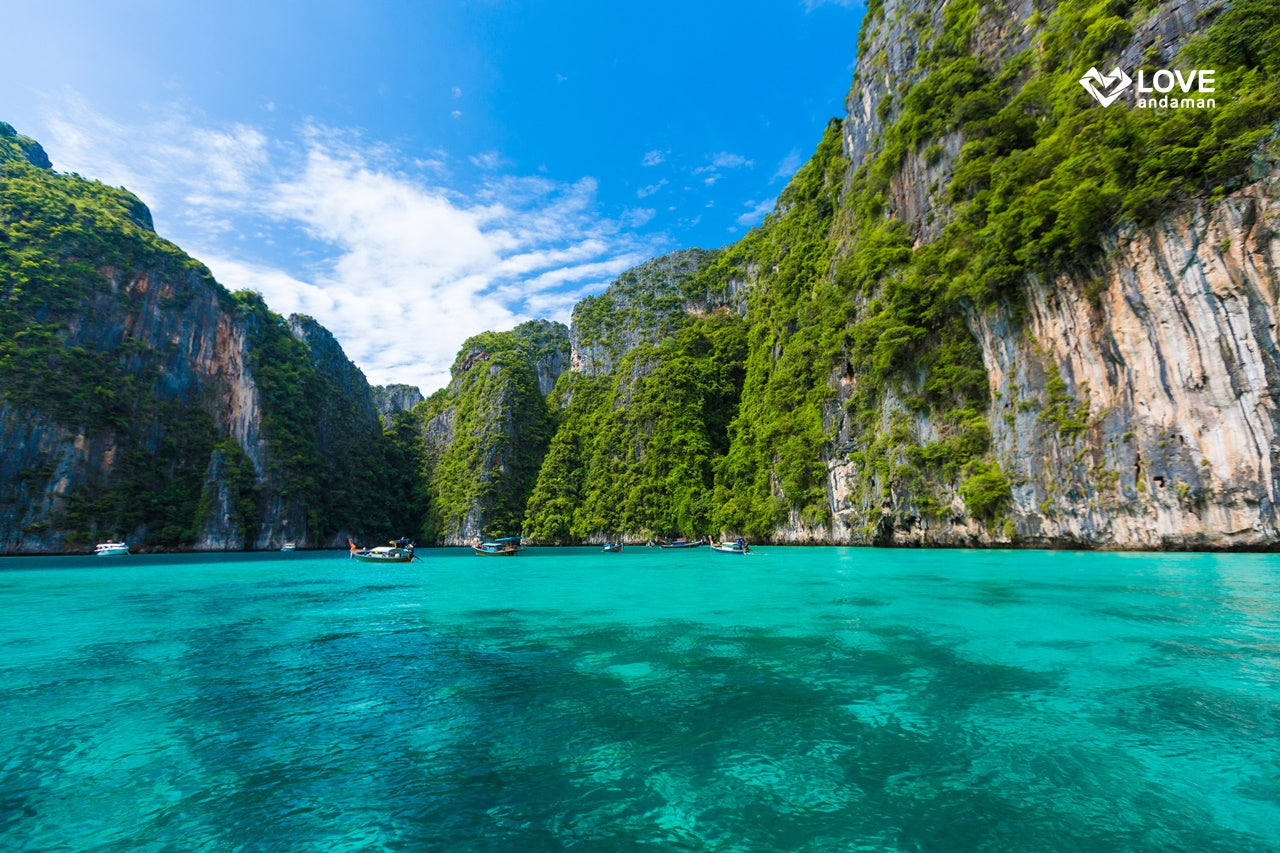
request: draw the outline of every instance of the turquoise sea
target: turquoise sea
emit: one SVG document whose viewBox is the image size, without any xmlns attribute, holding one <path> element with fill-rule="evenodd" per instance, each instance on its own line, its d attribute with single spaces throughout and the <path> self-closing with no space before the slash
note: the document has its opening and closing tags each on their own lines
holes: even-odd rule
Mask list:
<svg viewBox="0 0 1280 853">
<path fill-rule="evenodd" d="M 0 850 L 46 851 L 706 850 L 711 851 L 1280 851 L 1280 555 L 1120 554 L 763 547 L 748 557 L 632 547 L 616 556 L 589 549 L 530 549 L 514 559 L 474 557 L 469 551 L 424 549 L 413 565 L 372 566 L 333 552 L 263 555 L 0 559 Z"/>
</svg>

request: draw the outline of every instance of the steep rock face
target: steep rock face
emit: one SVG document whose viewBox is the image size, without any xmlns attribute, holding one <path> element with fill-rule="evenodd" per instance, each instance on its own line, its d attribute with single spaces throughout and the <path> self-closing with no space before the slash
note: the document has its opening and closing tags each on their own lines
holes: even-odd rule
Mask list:
<svg viewBox="0 0 1280 853">
<path fill-rule="evenodd" d="M 468 545 L 478 537 L 519 533 L 525 508 L 554 427 L 554 417 L 545 399 L 569 363 L 569 336 L 566 326 L 546 321 L 530 321 L 509 332 L 479 334 L 466 342 L 451 369 L 452 382 L 413 411 L 420 418 L 430 510 L 423 537 L 448 545 Z"/>
<path fill-rule="evenodd" d="M 393 414 L 397 412 L 407 412 L 426 399 L 418 387 L 405 384 L 392 384 L 385 386 L 375 386 L 371 388 L 374 406 L 383 419 L 385 425 L 389 425 Z"/>
<path fill-rule="evenodd" d="M 136 376 L 154 376 L 153 382 L 132 392 L 189 409 L 200 410 L 236 440 L 259 467 L 266 451 L 261 433 L 256 390 L 244 366 L 245 332 L 201 274 L 162 266 L 154 269 L 125 271 L 107 266 L 101 271 L 108 288 L 93 293 L 85 309 L 67 317 L 65 346 L 96 352 L 120 352 L 121 369 Z M 162 428 L 124 436 L 117 430 L 87 430 L 63 424 L 46 412 L 5 406 L 2 419 L 8 468 L 17 465 L 16 476 L 5 470 L 0 482 L 4 494 L 3 551 L 10 553 L 48 552 L 83 546 L 85 540 L 109 535 L 126 536 L 138 541 L 147 536 L 147 526 L 124 530 L 69 530 L 58 521 L 78 489 L 109 481 L 119 457 L 140 443 L 143 448 L 154 448 L 166 438 Z M 206 529 L 199 537 L 197 548 L 214 550 L 243 547 L 243 540 Z"/>
<path fill-rule="evenodd" d="M 45 413 L 20 410 L 7 404 L 0 404 L 0 445 L 5 451 L 0 457 L 0 528 L 3 532 L 0 553 L 37 553 L 62 551 L 65 534 L 48 523 L 50 516 L 57 511 L 69 490 L 88 477 L 91 470 L 109 464 L 116 448 L 109 438 L 96 443 L 57 424 Z"/>
<path fill-rule="evenodd" d="M 885 544 L 952 545 L 1001 543 L 1132 549 L 1271 547 L 1280 537 L 1277 522 L 1280 361 L 1276 308 L 1280 293 L 1280 210 L 1274 174 L 1218 202 L 1176 212 L 1156 226 L 1111 239 L 1106 259 L 1087 281 L 1066 276 L 1049 284 L 1035 279 L 1024 291 L 1025 303 L 975 313 L 970 319 L 988 370 L 992 404 L 988 417 L 995 455 L 1012 482 L 1011 530 L 991 531 L 970 520 L 962 499 L 953 493 L 950 519 L 922 519 L 916 494 L 900 489 L 883 506 L 886 525 L 870 530 L 849 520 L 874 518 L 881 506 L 854 503 L 852 451 L 857 445 L 839 420 L 827 471 L 835 519 L 831 531 L 791 524 L 779 533 L 787 542 L 850 541 Z M 939 439 L 943 428 L 891 395 L 882 404 L 884 430 L 899 416 L 921 446 Z"/>
<path fill-rule="evenodd" d="M 123 537 L 135 548 L 220 550 L 277 547 L 284 538 L 311 545 L 332 544 L 363 519 L 380 527 L 391 513 L 350 484 L 366 468 L 385 480 L 384 443 L 368 385 L 328 333 L 306 317 L 285 323 L 252 294 L 230 294 L 213 280 L 207 269 L 155 234 L 148 208 L 128 192 L 54 172 L 39 145 L 0 123 L 0 267 L 4 298 L 0 328 L 0 554 L 87 550 L 96 539 Z"/>
<path fill-rule="evenodd" d="M 248 368 L 249 336 L 243 321 L 233 313 L 224 311 L 216 318 L 217 344 L 209 360 L 197 362 L 207 372 L 216 402 L 216 418 L 251 465 L 254 484 L 261 489 L 268 487 L 268 444 L 263 433 L 259 391 Z M 194 548 L 200 551 L 240 550 L 253 541 L 251 525 L 236 517 L 235 500 L 228 477 L 227 452 L 215 449 L 211 454 L 205 480 L 204 492 L 214 496 L 213 505 Z M 277 512 L 265 519 L 267 529 L 275 530 L 283 527 Z"/>
<path fill-rule="evenodd" d="M 575 307 L 570 330 L 572 353 L 570 365 L 574 370 L 594 375 L 612 373 L 626 353 L 645 343 L 657 343 L 680 327 L 690 313 L 714 307 L 712 295 L 695 292 L 690 285 L 698 272 L 714 260 L 716 253 L 697 248 L 676 252 L 648 261 L 624 273 L 600 296 L 586 298 Z"/>
<path fill-rule="evenodd" d="M 1277 389 L 1280 385 L 1280 342 L 1277 338 L 1277 298 L 1280 293 L 1280 246 L 1275 239 L 1280 214 L 1275 174 L 1217 203 L 1196 206 L 1164 218 L 1157 227 L 1114 240 L 1095 281 L 1035 282 L 1029 291 L 1021 335 L 1006 311 L 975 317 L 997 404 L 992 422 L 996 451 L 1015 478 L 1015 520 L 1028 539 L 1125 547 L 1258 547 L 1277 541 L 1276 499 L 1280 489 Z M 1083 429 L 1064 430 L 1045 417 L 1045 365 L 1057 370 Z"/>
<path fill-rule="evenodd" d="M 370 474 L 362 465 L 378 445 L 382 430 L 372 391 L 363 373 L 349 360 L 332 334 L 309 316 L 295 314 L 287 317 L 287 326 L 291 335 L 304 344 L 318 380 L 319 396 L 307 401 L 311 407 L 310 417 L 315 426 L 316 451 L 327 490 L 359 488 L 351 486 Z M 307 508 L 299 504 L 292 508 L 292 515 L 278 532 L 264 526 L 255 547 L 275 547 L 279 538 L 300 538 L 298 531 L 307 530 Z M 336 518 L 329 526 L 336 528 L 318 537 L 318 545 L 339 548 L 354 531 Z M 290 526 L 296 535 L 289 536 Z"/>
<path fill-rule="evenodd" d="M 208 519 L 202 529 L 194 550 L 201 551 L 215 551 L 238 550 L 244 547 L 248 539 L 249 532 L 242 523 L 237 504 L 237 496 L 233 493 L 232 482 L 233 478 L 227 453 L 216 449 L 211 455 L 206 472 L 203 490 L 209 505 Z"/>
<path fill-rule="evenodd" d="M 562 324 L 551 321 L 540 320 L 522 324 L 516 331 L 517 336 L 523 341 L 522 345 L 536 373 L 539 392 L 544 398 L 551 394 L 560 376 L 570 369 L 572 360 L 571 345 L 565 346 L 569 338 L 569 330 Z"/>
<path fill-rule="evenodd" d="M 1276 310 L 1280 263 L 1275 240 L 1278 216 L 1273 134 L 1253 158 L 1252 181 L 1213 200 L 1191 197 L 1163 210 L 1152 225 L 1101 226 L 1101 252 L 1054 275 L 1028 270 L 1015 295 L 969 308 L 965 323 L 981 351 L 991 398 L 983 417 L 990 434 L 989 456 L 1010 488 L 1006 513 L 980 521 L 956 478 L 925 491 L 910 478 L 873 472 L 866 462 L 884 436 L 925 451 L 954 437 L 954 425 L 920 407 L 924 378 L 902 381 L 879 399 L 879 417 L 869 436 L 849 421 L 845 407 L 858 392 L 858 378 L 834 372 L 827 381 L 836 394 L 823 411 L 831 443 L 825 451 L 831 525 L 806 525 L 794 517 L 776 533 L 787 541 L 849 541 L 879 544 L 953 545 L 1010 543 L 1121 548 L 1273 548 L 1277 541 L 1277 391 L 1280 386 Z M 938 45 L 948 15 L 963 4 L 888 0 L 866 29 L 843 135 L 851 175 L 874 160 L 924 69 L 919 60 Z M 883 193 L 884 218 L 906 223 L 916 249 L 936 242 L 956 213 L 947 190 L 969 138 L 949 124 L 935 137 L 904 149 Z M 1174 63 L 1179 51 L 1225 8 L 1174 0 L 1130 21 L 1106 20 L 1125 40 L 1097 50 L 1097 61 L 1129 68 Z M 1022 50 L 1043 48 L 1037 22 L 1057 7 L 1011 2 L 979 12 L 966 49 L 995 70 Z M 1020 87 L 1030 72 L 1023 71 L 1007 84 Z"/>
</svg>

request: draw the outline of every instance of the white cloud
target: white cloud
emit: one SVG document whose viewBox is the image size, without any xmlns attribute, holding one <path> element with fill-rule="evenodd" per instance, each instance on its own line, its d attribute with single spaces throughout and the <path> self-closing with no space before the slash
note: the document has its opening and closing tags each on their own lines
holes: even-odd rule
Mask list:
<svg viewBox="0 0 1280 853">
<path fill-rule="evenodd" d="M 803 156 L 798 149 L 792 149 L 784 159 L 779 162 L 774 174 L 771 178 L 771 182 L 781 181 L 789 181 L 798 171 L 804 164 Z"/>
<path fill-rule="evenodd" d="M 496 151 L 487 151 L 470 157 L 470 162 L 474 165 L 480 168 L 490 170 L 496 170 L 510 164 Z"/>
<path fill-rule="evenodd" d="M 637 198 L 642 199 L 652 195 L 656 193 L 668 184 L 668 180 L 664 178 L 653 184 L 637 189 L 636 194 Z"/>
<path fill-rule="evenodd" d="M 151 206 L 159 232 L 208 266 L 228 289 L 257 289 L 276 313 L 308 313 L 329 329 L 373 383 L 407 382 L 429 392 L 448 381 L 448 368 L 465 338 L 482 331 L 506 329 L 537 316 L 567 321 L 574 303 L 587 293 L 601 291 L 617 274 L 657 253 L 658 248 L 627 233 L 651 219 L 652 209 L 627 210 L 616 221 L 599 215 L 594 178 L 568 183 L 502 172 L 509 164 L 495 151 L 470 158 L 479 171 L 479 188 L 464 192 L 442 182 L 446 152 L 429 150 L 410 157 L 346 132 L 311 125 L 282 140 L 249 126 L 207 127 L 176 113 L 145 127 L 116 125 L 73 98 L 60 104 L 46 146 L 57 168 L 130 188 Z"/>
<path fill-rule="evenodd" d="M 732 168 L 749 167 L 754 165 L 755 162 L 741 155 L 726 152 L 720 152 L 711 156 L 712 164 L 715 168 Z"/>
<path fill-rule="evenodd" d="M 754 161 L 740 155 L 728 152 L 719 152 L 707 156 L 708 164 L 692 169 L 691 174 L 695 176 L 709 173 L 710 177 L 704 180 L 709 187 L 718 178 L 720 170 L 727 169 L 749 168 L 754 166 Z"/>
<path fill-rule="evenodd" d="M 802 4 L 805 8 L 806 12 L 811 12 L 817 8 L 828 5 L 851 9 L 865 8 L 865 0 L 802 0 Z"/>
<path fill-rule="evenodd" d="M 623 214 L 621 218 L 624 225 L 631 228 L 640 228 L 652 220 L 656 214 L 656 210 L 652 208 L 640 208 L 638 209 L 627 209 Z"/>
<path fill-rule="evenodd" d="M 643 166 L 650 167 L 659 165 L 665 161 L 668 152 L 657 150 L 651 150 L 644 155 L 641 162 Z"/>
<path fill-rule="evenodd" d="M 744 213 L 737 217 L 737 223 L 744 226 L 753 226 L 762 220 L 769 213 L 773 210 L 776 204 L 776 198 L 770 198 L 760 202 L 749 201 L 745 204 L 749 209 Z"/>
</svg>

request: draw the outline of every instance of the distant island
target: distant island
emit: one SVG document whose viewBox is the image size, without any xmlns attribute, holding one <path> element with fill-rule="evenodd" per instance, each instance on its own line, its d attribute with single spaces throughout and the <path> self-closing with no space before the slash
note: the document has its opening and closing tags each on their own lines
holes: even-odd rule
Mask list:
<svg viewBox="0 0 1280 853">
<path fill-rule="evenodd" d="M 131 193 L 56 170 L 38 143 L 0 122 L 0 554 L 88 552 L 97 540 L 124 539 L 133 551 L 316 548 L 407 536 L 423 546 L 520 533 L 528 543 L 565 544 L 704 535 L 783 543 L 1144 549 L 1270 549 L 1280 544 L 1280 317 L 1280 201 L 1280 30 L 1272 0 L 1241 0 L 1196 12 L 1179 4 L 1058 2 L 1049 12 L 955 0 L 930 13 L 892 14 L 869 2 L 847 116 L 832 121 L 763 224 L 724 249 L 679 251 L 641 264 L 576 306 L 570 326 L 543 320 L 472 337 L 459 351 L 448 386 L 426 397 L 410 386 L 372 388 L 330 333 L 309 317 L 275 315 L 257 293 L 226 291 L 202 264 L 156 233 L 147 207 Z M 1214 68 L 1214 105 L 1170 112 L 1103 102 L 1080 82 L 1084 68 Z"/>
</svg>

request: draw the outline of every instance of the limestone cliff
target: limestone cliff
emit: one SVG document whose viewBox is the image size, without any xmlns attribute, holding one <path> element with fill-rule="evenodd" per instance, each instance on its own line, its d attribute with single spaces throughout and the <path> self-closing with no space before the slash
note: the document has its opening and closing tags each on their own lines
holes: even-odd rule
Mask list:
<svg viewBox="0 0 1280 853">
<path fill-rule="evenodd" d="M 393 415 L 398 412 L 408 412 L 425 399 L 418 387 L 405 384 L 391 384 L 386 386 L 373 386 L 371 390 L 375 408 L 382 417 L 385 425 L 390 425 Z"/>
<path fill-rule="evenodd" d="M 133 548 L 224 550 L 277 547 L 286 538 L 308 545 L 331 544 L 366 523 L 379 524 L 389 513 L 341 490 L 366 465 L 381 474 L 382 436 L 369 387 L 329 334 L 307 318 L 282 319 L 270 313 L 255 294 L 228 294 L 204 267 L 155 234 L 147 207 L 129 193 L 54 171 L 38 145 L 0 124 L 0 180 L 4 187 L 0 226 L 0 261 L 5 297 L 0 326 L 0 553 L 43 553 L 89 549 L 95 540 L 123 536 Z"/>
<path fill-rule="evenodd" d="M 569 338 L 566 326 L 545 321 L 530 321 L 509 332 L 488 332 L 467 340 L 451 369 L 452 381 L 413 411 L 420 420 L 430 510 L 422 532 L 424 538 L 450 545 L 467 545 L 478 537 L 519 534 L 527 501 L 554 428 L 554 416 L 545 399 L 569 363 Z"/>
<path fill-rule="evenodd" d="M 545 541 L 580 541 L 616 534 L 728 532 L 777 541 L 907 545 L 1024 545 L 1124 548 L 1256 548 L 1276 546 L 1277 374 L 1277 122 L 1280 118 L 1280 23 L 1273 0 L 1224 3 L 928 0 L 869 2 L 847 114 L 781 194 L 776 210 L 740 242 L 707 256 L 672 255 L 631 272 L 574 312 L 574 380 L 563 383 L 563 413 L 525 521 Z M 1213 68 L 1219 101 L 1173 112 L 1141 107 L 1136 97 L 1105 107 L 1078 83 L 1088 68 L 1127 68 L 1139 82 L 1161 68 Z M 709 308 L 742 319 L 746 349 L 708 344 L 736 340 L 734 325 L 708 326 Z"/>
<path fill-rule="evenodd" d="M 996 403 L 991 419 L 995 449 L 1015 482 L 1013 515 L 1019 536 L 1032 541 L 1129 547 L 1252 547 L 1278 542 L 1276 508 L 1280 485 L 1277 392 L 1280 387 L 1280 342 L 1277 338 L 1277 299 L 1280 295 L 1280 244 L 1274 239 L 1280 218 L 1275 171 L 1220 201 L 1195 204 L 1169 214 L 1154 227 L 1109 237 L 1107 257 L 1090 280 L 1066 277 L 1051 283 L 1031 281 L 1021 323 L 1006 310 L 975 316 L 973 325 L 982 344 Z M 1046 415 L 1055 371 L 1084 428 L 1066 431 Z"/>
<path fill-rule="evenodd" d="M 697 273 L 714 260 L 717 253 L 699 249 L 687 249 L 650 260 L 623 273 L 601 295 L 588 297 L 575 306 L 570 331 L 572 350 L 571 366 L 574 370 L 596 375 L 611 373 L 626 354 L 640 345 L 657 343 L 683 326 L 691 314 L 717 305 L 718 297 L 696 287 Z"/>
<path fill-rule="evenodd" d="M 837 394 L 825 414 L 833 441 L 825 452 L 832 521 L 829 526 L 785 525 L 777 536 L 794 540 L 946 545 L 1007 543 L 1116 548 L 1247 548 L 1276 546 L 1278 369 L 1277 296 L 1280 291 L 1274 94 L 1267 89 L 1255 109 L 1263 120 L 1231 171 L 1219 170 L 1216 189 L 1187 186 L 1171 173 L 1157 210 L 1129 204 L 1134 191 L 1051 266 L 1027 261 L 1010 269 L 1014 286 L 994 298 L 961 300 L 966 326 L 980 348 L 988 388 L 982 415 L 990 434 L 986 458 L 1008 485 L 1002 509 L 983 520 L 966 501 L 961 474 L 922 485 L 908 477 L 867 473 L 868 451 L 894 431 L 899 462 L 921 457 L 911 449 L 938 447 L 954 432 L 954 423 L 912 403 L 927 377 L 901 378 L 878 399 L 879 425 L 865 432 L 846 413 L 857 380 L 834 372 L 828 381 Z M 1246 4 L 1155 3 L 1102 21 L 1087 19 L 1075 4 L 1009 2 L 979 9 L 963 4 L 889 0 L 869 15 L 843 135 L 851 192 L 866 188 L 858 179 L 884 166 L 884 149 L 903 137 L 903 124 L 929 87 L 957 8 L 973 17 L 963 49 L 987 78 L 1000 77 L 1011 95 L 1037 78 L 1037 65 L 1069 28 L 1053 26 L 1065 15 L 1081 15 L 1077 38 L 1085 44 L 1106 24 L 1114 34 L 1095 43 L 1096 63 L 1130 68 L 1175 65 L 1184 48 L 1204 57 L 1213 22 L 1261 16 Z M 971 147 L 984 144 L 992 125 L 954 119 L 899 150 L 882 192 L 883 218 L 903 224 L 916 256 L 961 231 Z M 1062 65 L 1049 85 L 1069 93 L 1083 68 Z M 1080 125 L 1135 108 L 1089 104 Z M 1167 115 L 1168 128 L 1179 127 L 1187 116 Z M 1161 116 L 1138 117 L 1161 132 Z M 1243 84 L 1221 96 L 1244 98 Z M 1099 185 L 1097 194 L 1124 192 Z"/>
</svg>

